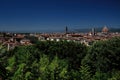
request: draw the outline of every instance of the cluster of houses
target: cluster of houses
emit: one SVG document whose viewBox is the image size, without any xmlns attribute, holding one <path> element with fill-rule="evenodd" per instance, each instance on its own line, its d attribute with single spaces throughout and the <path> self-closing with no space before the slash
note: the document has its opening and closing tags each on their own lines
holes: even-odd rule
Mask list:
<svg viewBox="0 0 120 80">
<path fill-rule="evenodd" d="M 15 48 L 16 46 L 25 45 L 32 45 L 31 41 L 29 39 L 25 38 L 25 34 L 20 34 L 6 33 L 1 33 L 0 36 L 0 43 L 3 45 L 7 46 L 7 49 L 8 51 Z"/>
<path fill-rule="evenodd" d="M 66 32 L 64 33 L 36 33 L 38 34 L 34 33 L 36 34 L 28 33 L 30 34 L 13 33 L 0 33 L 0 42 L 2 45 L 6 45 L 8 50 L 14 49 L 16 46 L 25 45 L 31 45 L 35 43 L 32 43 L 30 39 L 25 37 L 27 36 L 31 37 L 29 36 L 35 37 L 38 39 L 36 40 L 43 41 L 57 41 L 55 42 L 64 41 L 69 41 L 67 42 L 72 41 L 74 42 L 86 44 L 88 46 L 92 44 L 94 42 L 100 40 L 105 40 L 116 36 L 120 36 L 120 33 L 116 32 L 117 33 L 112 33 L 108 31 L 110 30 L 106 27 L 104 27 L 101 32 L 95 32 L 94 27 L 91 32 L 85 33 L 68 33 L 66 28 Z"/>
<path fill-rule="evenodd" d="M 105 40 L 110 39 L 110 38 L 119 36 L 120 38 L 120 33 L 116 32 L 112 33 L 114 32 L 109 32 L 109 30 L 106 26 L 102 28 L 104 29 L 101 30 L 101 32 L 96 32 L 94 28 L 89 32 L 87 33 L 68 33 L 66 30 L 66 33 L 58 33 L 48 34 L 44 34 L 38 35 L 39 39 L 39 40 L 44 41 L 48 40 L 51 41 L 58 41 L 56 42 L 63 41 L 69 41 L 67 42 L 71 41 L 79 43 L 83 43 L 87 45 L 88 46 L 92 44 L 93 42 L 101 40 Z"/>
</svg>

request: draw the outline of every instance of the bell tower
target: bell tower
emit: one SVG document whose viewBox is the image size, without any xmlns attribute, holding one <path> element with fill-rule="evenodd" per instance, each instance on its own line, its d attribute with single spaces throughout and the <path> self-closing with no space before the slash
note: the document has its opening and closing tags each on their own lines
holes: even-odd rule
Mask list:
<svg viewBox="0 0 120 80">
<path fill-rule="evenodd" d="M 65 30 L 66 35 L 68 32 L 68 27 L 66 25 Z"/>
</svg>

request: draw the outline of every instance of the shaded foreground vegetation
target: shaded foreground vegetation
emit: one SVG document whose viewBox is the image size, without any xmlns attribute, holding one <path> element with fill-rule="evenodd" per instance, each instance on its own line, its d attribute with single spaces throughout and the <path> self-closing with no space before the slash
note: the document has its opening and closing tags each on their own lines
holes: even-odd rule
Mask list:
<svg viewBox="0 0 120 80">
<path fill-rule="evenodd" d="M 85 46 L 84 44 L 80 44 L 72 42 L 38 42 L 34 45 L 30 46 L 20 46 L 15 48 L 14 50 L 7 52 L 5 47 L 4 46 L 0 46 L 0 75 L 4 77 L 5 79 L 10 80 L 120 80 L 120 38 L 118 37 L 105 41 L 99 41 L 90 46 Z M 4 68 L 6 69 L 1 69 Z"/>
</svg>

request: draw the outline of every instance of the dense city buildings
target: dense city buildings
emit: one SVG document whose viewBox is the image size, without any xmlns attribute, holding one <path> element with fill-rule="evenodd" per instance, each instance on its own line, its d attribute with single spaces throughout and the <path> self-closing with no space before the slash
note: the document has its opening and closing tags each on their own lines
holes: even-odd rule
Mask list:
<svg viewBox="0 0 120 80">
<path fill-rule="evenodd" d="M 0 43 L 3 45 L 5 45 L 9 48 L 7 48 L 8 50 L 13 49 L 16 47 L 14 46 L 27 45 L 33 45 L 35 41 L 31 41 L 34 39 L 41 41 L 57 41 L 55 42 L 62 41 L 69 41 L 67 42 L 71 41 L 79 43 L 82 43 L 88 46 L 92 44 L 94 42 L 99 40 L 103 40 L 110 39 L 110 38 L 120 36 L 120 33 L 118 32 L 110 32 L 108 28 L 106 26 L 102 28 L 104 29 L 101 30 L 101 32 L 96 32 L 95 28 L 92 28 L 90 32 L 86 33 L 71 33 L 68 31 L 68 27 L 66 25 L 65 29 L 65 33 L 17 33 L 1 32 L 0 35 Z"/>
</svg>

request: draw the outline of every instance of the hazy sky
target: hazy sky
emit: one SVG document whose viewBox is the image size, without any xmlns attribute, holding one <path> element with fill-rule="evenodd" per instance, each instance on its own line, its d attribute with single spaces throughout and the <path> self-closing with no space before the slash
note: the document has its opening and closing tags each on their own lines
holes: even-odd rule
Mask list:
<svg viewBox="0 0 120 80">
<path fill-rule="evenodd" d="M 112 27 L 120 27 L 120 0 L 0 0 L 0 30 L 11 31 L 37 31 L 53 31 L 64 30 L 65 26 L 67 26 L 72 29 L 76 29 L 86 27 L 88 28 L 93 27 L 101 27 L 105 25 Z"/>
</svg>

